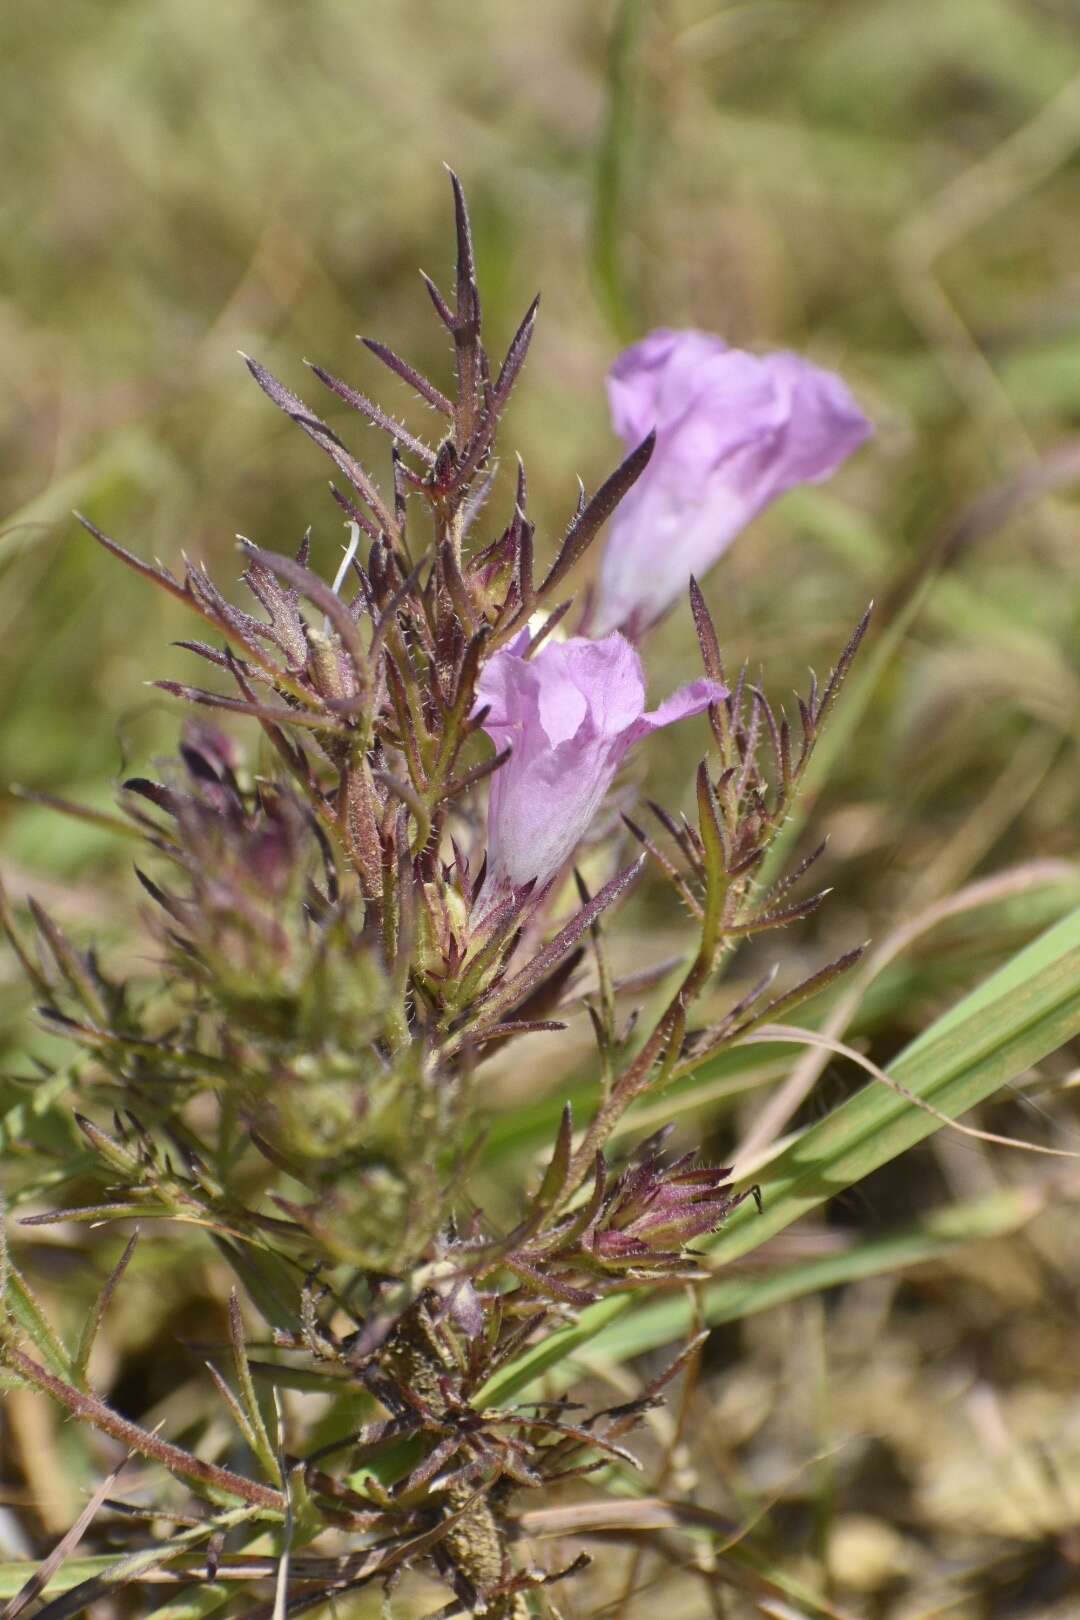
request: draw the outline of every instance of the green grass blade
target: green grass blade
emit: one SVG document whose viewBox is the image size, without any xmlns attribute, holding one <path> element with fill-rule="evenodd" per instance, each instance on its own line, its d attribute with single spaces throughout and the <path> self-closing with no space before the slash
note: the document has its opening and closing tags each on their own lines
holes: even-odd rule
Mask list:
<svg viewBox="0 0 1080 1620">
<path fill-rule="evenodd" d="M 702 1319 L 710 1326 L 741 1319 L 765 1309 L 826 1288 L 892 1272 L 939 1259 L 968 1244 L 1011 1234 L 1027 1223 L 1041 1207 L 1040 1200 L 1025 1190 L 1010 1188 L 969 1203 L 942 1207 L 907 1229 L 873 1239 L 837 1253 L 804 1259 L 786 1266 L 724 1278 L 701 1289 L 698 1301 Z M 682 1293 L 627 1314 L 592 1341 L 591 1352 L 617 1362 L 685 1337 L 694 1330 L 696 1317 L 690 1300 Z"/>
<path fill-rule="evenodd" d="M 50 1595 L 71 1589 L 82 1581 L 104 1573 L 116 1564 L 116 1554 L 70 1558 L 53 1574 L 46 1589 Z M 9 1599 L 19 1592 L 37 1565 L 35 1560 L 15 1560 L 0 1563 L 0 1600 Z"/>
<path fill-rule="evenodd" d="M 968 1111 L 1080 1032 L 1080 910 L 1076 910 L 1023 951 L 941 1018 L 889 1065 L 888 1073 L 907 1089 L 954 1118 Z M 760 1178 L 766 1209 L 761 1219 L 744 1205 L 711 1246 L 718 1262 L 751 1250 L 799 1217 L 942 1127 L 938 1120 L 897 1094 L 872 1081 L 823 1120 L 803 1132 L 765 1170 Z"/>
<path fill-rule="evenodd" d="M 638 57 L 648 10 L 646 0 L 622 0 L 615 17 L 610 46 L 608 80 L 608 116 L 598 155 L 594 204 L 592 256 L 597 289 L 603 307 L 621 341 L 628 342 L 637 335 L 638 323 L 628 291 L 624 259 L 624 205 L 637 145 Z"/>
<path fill-rule="evenodd" d="M 887 1072 L 908 1090 L 954 1119 L 979 1104 L 1080 1033 L 1080 913 L 1078 909 L 1046 932 L 937 1021 L 891 1063 Z M 821 1121 L 799 1134 L 759 1176 L 765 1211 L 759 1216 L 751 1203 L 741 1206 L 709 1247 L 717 1265 L 748 1253 L 804 1215 L 942 1127 L 941 1121 L 877 1082 L 871 1082 Z M 607 1299 L 583 1313 L 579 1321 L 529 1350 L 496 1377 L 477 1397 L 483 1403 L 505 1400 L 630 1311 L 634 1300 L 625 1295 Z"/>
<path fill-rule="evenodd" d="M 9 1263 L 6 1269 L 6 1284 L 0 1308 L 6 1312 L 16 1331 L 21 1330 L 36 1347 L 49 1371 L 68 1381 L 73 1375 L 70 1355 L 45 1315 L 41 1307 L 21 1274 Z"/>
</svg>

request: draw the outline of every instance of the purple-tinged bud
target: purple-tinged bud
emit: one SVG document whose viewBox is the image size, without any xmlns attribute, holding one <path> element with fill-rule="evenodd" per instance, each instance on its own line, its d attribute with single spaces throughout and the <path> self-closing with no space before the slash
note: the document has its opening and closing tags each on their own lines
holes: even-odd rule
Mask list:
<svg viewBox="0 0 1080 1620">
<path fill-rule="evenodd" d="M 750 1194 L 731 1191 L 731 1168 L 697 1165 L 691 1153 L 666 1167 L 659 1153 L 647 1151 L 643 1159 L 622 1172 L 607 1195 L 598 1218 L 582 1243 L 605 1266 L 681 1264 L 684 1245 L 716 1230 L 727 1215 Z"/>
<path fill-rule="evenodd" d="M 657 438 L 652 460 L 617 508 L 601 566 L 598 603 L 590 631 L 601 636 L 617 628 L 636 636 L 659 617 L 687 590 L 691 575 L 701 579 L 739 532 L 776 498 L 797 485 L 825 481 L 873 431 L 842 379 L 787 351 L 759 356 L 728 347 L 720 338 L 700 331 L 658 329 L 624 352 L 613 365 L 607 384 L 614 428 L 632 446 L 655 427 Z"/>
<path fill-rule="evenodd" d="M 643 670 L 636 650 L 618 633 L 593 642 L 582 637 L 547 642 L 532 660 L 523 656 L 530 637 L 527 631 L 487 662 L 478 684 L 476 710 L 488 709 L 482 726 L 499 750 L 511 747 L 511 757 L 495 773 L 489 795 L 488 870 L 479 907 L 485 911 L 502 894 L 534 881 L 540 889 L 559 872 L 588 828 L 628 749 L 647 734 L 702 710 L 726 696 L 725 688 L 703 678 L 680 689 L 656 710 L 646 713 Z"/>
</svg>

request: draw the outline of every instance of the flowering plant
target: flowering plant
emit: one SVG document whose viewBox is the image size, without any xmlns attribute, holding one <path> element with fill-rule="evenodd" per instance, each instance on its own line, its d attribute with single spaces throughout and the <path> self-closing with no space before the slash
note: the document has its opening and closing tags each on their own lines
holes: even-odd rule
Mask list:
<svg viewBox="0 0 1080 1620">
<path fill-rule="evenodd" d="M 867 431 L 842 385 L 788 356 L 755 362 L 699 335 L 654 334 L 613 373 L 617 426 L 635 441 L 622 465 L 574 514 L 546 569 L 539 566 L 522 470 L 506 526 L 478 537 L 495 476 L 495 434 L 530 344 L 535 303 L 496 368 L 484 348 L 468 215 L 456 180 L 457 281 L 453 302 L 427 288 L 456 353 L 452 397 L 380 342 L 367 346 L 432 408 L 443 430 L 432 446 L 321 365 L 315 377 L 391 442 L 391 485 L 385 492 L 328 425 L 253 359 L 257 384 L 331 459 L 352 542 L 333 585 L 310 568 L 307 541 L 293 558 L 245 541 L 245 583 L 261 613 L 235 607 L 196 563 L 181 578 L 139 559 L 83 519 L 103 547 L 204 620 L 212 638 L 184 644 L 230 686 L 158 683 L 198 713 L 251 721 L 265 744 L 258 769 L 216 725 L 193 718 L 163 779 L 131 778 L 121 791 L 126 828 L 145 848 L 139 876 L 155 910 L 161 967 L 151 993 L 111 976 L 35 904 L 36 952 L 9 911 L 4 921 L 51 1027 L 75 1045 L 73 1134 L 42 1186 L 71 1181 L 74 1200 L 24 1216 L 29 1222 L 190 1222 L 206 1231 L 233 1274 L 224 1363 L 209 1372 L 244 1447 L 235 1461 L 181 1445 L 115 1411 L 86 1381 L 92 1339 L 136 1242 L 131 1237 L 76 1353 L 63 1347 L 8 1261 L 0 1359 L 7 1380 L 47 1393 L 125 1453 L 162 1466 L 177 1486 L 163 1495 L 142 1482 L 124 1531 L 131 1545 L 51 1616 L 153 1574 L 198 1588 L 224 1582 L 249 1616 L 297 1613 L 421 1563 L 436 1570 L 466 1612 L 522 1616 L 528 1591 L 580 1566 L 540 1570 L 516 1555 L 516 1496 L 629 1459 L 621 1441 L 655 1398 L 584 1416 L 569 1400 L 522 1408 L 496 1403 L 491 1392 L 581 1311 L 606 1297 L 702 1276 L 701 1241 L 752 1192 L 690 1152 L 669 1162 L 657 1138 L 618 1163 L 611 1139 L 631 1105 L 832 980 L 854 952 L 763 1007 L 764 984 L 709 1027 L 693 1024 L 694 1004 L 738 942 L 806 916 L 822 897 L 792 898 L 814 857 L 769 886 L 760 877 L 864 630 L 860 624 L 823 689 L 813 685 L 794 728 L 742 674 L 729 680 L 704 598 L 689 574 L 706 567 L 739 524 L 795 479 L 822 477 Z M 596 1034 L 598 1083 L 577 1129 L 570 1108 L 509 1221 L 485 1214 L 474 1172 L 484 1059 L 528 1033 L 552 1034 L 583 1001 Z M 656 807 L 656 837 L 628 817 L 605 835 L 609 878 L 565 910 L 574 858 L 629 751 L 657 728 L 707 712 L 711 747 L 697 774 L 695 821 Z M 674 887 L 695 927 L 686 959 L 620 984 L 606 962 L 602 924 L 649 863 Z M 705 675 L 648 711 L 641 655 L 618 627 L 639 631 L 687 586 Z M 564 639 L 570 574 L 613 513 L 598 620 Z M 279 1398 L 298 1383 L 331 1403 L 317 1443 Z M 662 985 L 660 1010 L 627 1026 L 618 1007 Z M 181 1487 L 201 1503 L 155 1541 L 152 1526 L 182 1506 Z M 669 571 L 641 559 L 674 538 Z M 703 448 L 696 415 L 706 402 L 713 442 Z"/>
</svg>

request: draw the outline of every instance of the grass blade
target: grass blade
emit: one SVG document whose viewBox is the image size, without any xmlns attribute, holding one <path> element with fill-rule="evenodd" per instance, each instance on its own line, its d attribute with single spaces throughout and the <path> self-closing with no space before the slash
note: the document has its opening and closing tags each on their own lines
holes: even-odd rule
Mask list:
<svg viewBox="0 0 1080 1620">
<path fill-rule="evenodd" d="M 938 1020 L 887 1068 L 904 1087 L 953 1119 L 976 1106 L 1080 1033 L 1080 912 L 1078 908 L 1033 942 Z M 759 1216 L 751 1205 L 741 1205 L 709 1247 L 713 1264 L 721 1265 L 753 1251 L 772 1236 L 942 1127 L 937 1119 L 899 1095 L 871 1082 L 822 1120 L 797 1135 L 759 1175 L 765 1211 Z M 489 1404 L 509 1398 L 629 1312 L 631 1298 L 616 1295 L 583 1312 L 579 1321 L 525 1352 L 487 1384 L 477 1397 L 478 1403 Z"/>
</svg>

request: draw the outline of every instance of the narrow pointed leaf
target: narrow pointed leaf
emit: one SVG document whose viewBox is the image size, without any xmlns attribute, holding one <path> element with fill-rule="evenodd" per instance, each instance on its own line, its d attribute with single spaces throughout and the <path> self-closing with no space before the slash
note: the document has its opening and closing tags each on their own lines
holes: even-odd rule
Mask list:
<svg viewBox="0 0 1080 1620">
<path fill-rule="evenodd" d="M 642 856 L 605 885 L 587 905 L 580 909 L 550 942 L 542 948 L 524 968 L 498 990 L 486 1007 L 489 1016 L 493 1005 L 500 1007 L 513 1004 L 529 993 L 577 942 L 604 910 L 623 894 L 641 873 L 646 859 Z"/>
<path fill-rule="evenodd" d="M 133 1255 L 139 1239 L 139 1233 L 137 1229 L 132 1235 L 92 1306 L 82 1329 L 72 1365 L 72 1376 L 75 1383 L 84 1384 L 91 1353 L 100 1327 L 116 1288 Z"/>
<path fill-rule="evenodd" d="M 691 577 L 689 590 L 692 614 L 707 677 L 722 685 L 726 685 L 726 677 L 718 639 L 712 619 L 696 579 Z"/>
<path fill-rule="evenodd" d="M 512 340 L 496 380 L 494 389 L 495 409 L 500 412 L 507 402 L 514 384 L 526 357 L 533 333 L 541 295 L 537 293 Z"/>
<path fill-rule="evenodd" d="M 430 380 L 386 345 L 369 337 L 361 337 L 360 341 L 392 371 L 413 388 L 427 402 L 446 416 L 452 415 L 452 402 Z"/>
<path fill-rule="evenodd" d="M 395 441 L 427 464 L 432 465 L 435 459 L 434 452 L 376 404 L 350 385 L 317 364 L 306 362 L 319 380 L 340 398 Z"/>
<path fill-rule="evenodd" d="M 655 446 L 655 432 L 651 432 L 624 460 L 579 512 L 569 527 L 556 560 L 543 583 L 539 595 L 545 595 L 557 585 L 584 554 L 601 527 L 643 472 L 651 457 Z"/>
<path fill-rule="evenodd" d="M 328 426 L 310 410 L 307 406 L 259 363 L 247 355 L 242 355 L 250 372 L 267 396 L 307 434 L 326 453 L 357 491 L 370 509 L 378 527 L 389 533 L 395 533 L 394 522 L 374 482 Z"/>
</svg>

